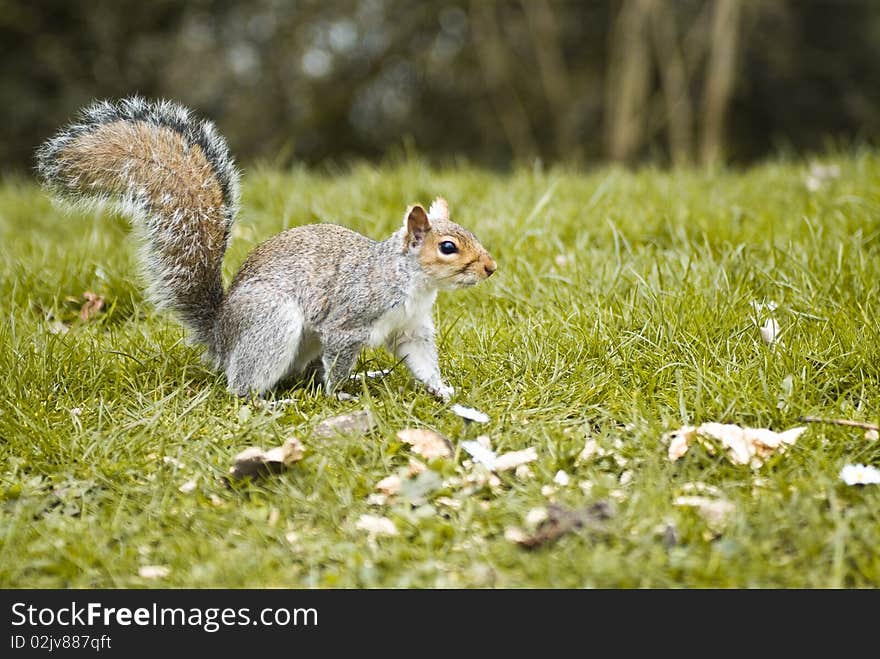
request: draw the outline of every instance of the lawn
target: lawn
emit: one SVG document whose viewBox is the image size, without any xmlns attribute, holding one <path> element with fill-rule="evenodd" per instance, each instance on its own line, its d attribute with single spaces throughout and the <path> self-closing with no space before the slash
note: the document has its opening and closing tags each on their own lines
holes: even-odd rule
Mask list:
<svg viewBox="0 0 880 659">
<path fill-rule="evenodd" d="M 743 171 L 521 169 L 505 175 L 461 165 L 435 169 L 416 159 L 317 171 L 248 167 L 243 175 L 242 210 L 226 260 L 227 281 L 251 248 L 280 229 L 311 222 L 337 222 L 379 239 L 398 226 L 407 203 L 447 197 L 454 220 L 474 230 L 496 259 L 500 270 L 479 287 L 440 294 L 436 310 L 442 370 L 458 393 L 449 405 L 432 398 L 383 350 L 364 351 L 357 370 L 393 369 L 385 378 L 358 378 L 348 389 L 358 400 L 333 400 L 306 386 L 275 392 L 290 402 L 272 406 L 228 395 L 223 377 L 208 370 L 177 324 L 144 301 L 129 224 L 113 212 L 66 211 L 27 178 L 9 178 L 0 188 L 0 587 L 382 587 L 521 588 L 878 587 L 880 577 L 880 485 L 846 485 L 839 475 L 845 464 L 880 465 L 880 443 L 860 428 L 799 422 L 804 415 L 878 423 L 880 402 L 880 154 L 868 150 L 828 155 L 819 161 L 774 161 Z M 674 463 L 668 458 L 667 431 L 710 421 L 781 431 L 807 425 L 796 443 L 756 467 L 732 463 L 716 445 L 696 445 Z M 255 480 L 224 482 L 237 453 L 250 446 L 271 448 L 295 436 L 305 447 L 304 458 L 282 473 Z M 486 434 L 497 454 L 533 448 L 537 458 L 525 468 L 490 474 L 460 444 Z M 432 429 L 450 439 L 451 457 L 422 458 L 396 434 L 406 428 Z M 366 408 L 376 421 L 373 430 L 322 437 L 313 432 L 320 420 Z M 544 521 L 549 505 L 551 516 L 569 511 L 584 523 L 556 536 Z M 724 505 L 722 516 L 679 504 L 681 496 L 702 496 Z M 404 489 L 393 497 L 377 496 L 376 483 L 402 473 Z M 488 423 L 469 422 L 450 411 L 454 402 L 486 412 Z M 104 307 L 80 320 L 86 291 L 104 298 Z M 778 339 L 768 345 L 758 329 L 771 314 L 778 322 Z M 530 538 L 543 531 L 547 541 L 529 549 L 514 541 L 516 531 Z M 363 529 L 365 515 L 388 519 L 377 532 Z M 407 465 L 415 458 L 428 468 L 410 479 Z"/>
</svg>

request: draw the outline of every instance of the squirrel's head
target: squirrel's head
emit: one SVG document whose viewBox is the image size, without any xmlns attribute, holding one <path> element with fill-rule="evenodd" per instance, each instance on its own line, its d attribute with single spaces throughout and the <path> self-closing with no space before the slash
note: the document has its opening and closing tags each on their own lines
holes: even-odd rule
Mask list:
<svg viewBox="0 0 880 659">
<path fill-rule="evenodd" d="M 405 237 L 404 251 L 415 254 L 424 273 L 437 283 L 440 288 L 457 288 L 475 285 L 492 275 L 498 267 L 495 261 L 473 233 L 450 220 L 448 204 L 445 199 L 437 197 L 427 211 L 419 204 L 408 207 L 404 221 Z"/>
</svg>

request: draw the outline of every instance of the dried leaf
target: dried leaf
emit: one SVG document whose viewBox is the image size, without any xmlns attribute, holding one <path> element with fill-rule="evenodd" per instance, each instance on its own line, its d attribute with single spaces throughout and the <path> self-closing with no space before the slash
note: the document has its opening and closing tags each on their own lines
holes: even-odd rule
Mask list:
<svg viewBox="0 0 880 659">
<path fill-rule="evenodd" d="M 249 447 L 235 456 L 235 463 L 229 472 L 232 479 L 254 478 L 283 472 L 294 463 L 302 459 L 305 448 L 297 438 L 290 438 L 281 446 L 265 451 L 259 447 Z"/>
<path fill-rule="evenodd" d="M 741 427 L 735 424 L 725 424 L 710 422 L 696 427 L 686 426 L 666 434 L 664 438 L 669 442 L 669 460 L 674 461 L 686 453 L 690 445 L 704 437 L 715 439 L 725 448 L 727 457 L 735 464 L 749 464 L 755 467 L 760 466 L 766 458 L 775 453 L 783 454 L 787 447 L 795 443 L 807 427 L 795 427 L 783 432 L 776 432 L 761 428 Z"/>
<path fill-rule="evenodd" d="M 139 568 L 139 575 L 141 578 L 150 579 L 162 578 L 166 577 L 170 574 L 170 570 L 167 566 L 155 565 L 147 565 Z"/>
<path fill-rule="evenodd" d="M 523 450 L 510 452 L 498 456 L 495 462 L 495 471 L 498 472 L 516 468 L 521 465 L 537 460 L 537 453 L 533 446 Z"/>
<path fill-rule="evenodd" d="M 178 469 L 185 469 L 185 464 L 173 457 L 169 456 L 163 456 L 163 463 L 171 465 Z"/>
<path fill-rule="evenodd" d="M 314 428 L 313 433 L 316 437 L 329 438 L 335 435 L 362 434 L 366 434 L 376 426 L 376 422 L 370 410 L 365 409 L 350 413 L 332 417 L 322 421 Z"/>
<path fill-rule="evenodd" d="M 47 330 L 52 334 L 66 334 L 69 330 L 69 326 L 57 319 L 51 319 L 48 323 Z"/>
<path fill-rule="evenodd" d="M 392 496 L 398 494 L 401 488 L 401 477 L 396 475 L 391 475 L 379 481 L 376 485 L 376 490 L 387 496 Z"/>
<path fill-rule="evenodd" d="M 535 533 L 529 536 L 525 536 L 518 533 L 504 534 L 510 539 L 526 549 L 534 549 L 557 539 L 566 533 L 585 528 L 598 533 L 606 532 L 604 522 L 613 515 L 613 509 L 610 502 L 601 500 L 585 508 L 572 510 L 558 505 L 552 504 L 546 507 L 546 518 L 539 522 Z M 537 519 L 538 514 L 532 511 L 528 515 L 533 519 Z"/>
<path fill-rule="evenodd" d="M 534 477 L 534 474 L 527 464 L 522 464 L 517 466 L 515 470 L 515 476 L 520 479 L 529 479 Z"/>
<path fill-rule="evenodd" d="M 673 502 L 674 505 L 679 506 L 696 508 L 699 515 L 705 519 L 709 526 L 716 530 L 720 530 L 724 525 L 729 515 L 735 511 L 735 507 L 733 503 L 723 499 L 716 499 L 700 496 L 679 496 Z"/>
<path fill-rule="evenodd" d="M 358 520 L 356 524 L 356 528 L 367 532 L 372 537 L 381 535 L 390 536 L 395 536 L 399 534 L 393 521 L 385 517 L 374 516 L 367 514 L 363 514 Z"/>
<path fill-rule="evenodd" d="M 875 467 L 861 464 L 847 464 L 842 469 L 840 473 L 841 479 L 848 485 L 857 485 L 880 484 L 880 470 Z"/>
<path fill-rule="evenodd" d="M 690 426 L 686 426 L 674 432 L 669 436 L 668 459 L 673 462 L 677 460 L 686 453 L 692 440 L 692 435 L 696 429 Z"/>
<path fill-rule="evenodd" d="M 458 404 L 454 404 L 450 408 L 452 412 L 468 421 L 471 421 L 479 423 L 487 423 L 490 419 L 486 414 L 478 410 Z"/>
<path fill-rule="evenodd" d="M 80 309 L 79 314 L 80 321 L 87 321 L 104 307 L 104 298 L 90 291 L 84 291 L 81 297 L 85 300 Z"/>
<path fill-rule="evenodd" d="M 472 456 L 475 462 L 482 465 L 490 470 L 494 470 L 497 462 L 497 456 L 494 451 L 488 448 L 482 443 L 478 441 L 463 441 L 459 444 L 468 454 Z"/>
<path fill-rule="evenodd" d="M 582 463 L 587 463 L 591 461 L 595 455 L 601 457 L 600 448 L 597 441 L 592 438 L 588 438 L 585 442 L 584 447 L 577 457 L 575 462 Z"/>
<path fill-rule="evenodd" d="M 554 478 L 554 482 L 561 486 L 565 486 L 569 484 L 570 478 L 564 470 L 560 470 L 556 472 Z"/>
<path fill-rule="evenodd" d="M 428 500 L 430 494 L 442 487 L 442 478 L 438 473 L 432 470 L 426 470 L 412 478 L 401 481 L 400 496 L 414 506 L 419 506 L 425 504 Z"/>
<path fill-rule="evenodd" d="M 182 484 L 178 489 L 181 493 L 187 494 L 192 492 L 196 489 L 197 485 L 197 481 L 194 479 L 190 479 Z"/>
<path fill-rule="evenodd" d="M 447 438 L 434 431 L 425 429 L 405 429 L 397 432 L 397 437 L 403 442 L 412 446 L 414 451 L 423 457 L 429 459 L 451 457 L 453 454 L 453 447 Z"/>
</svg>

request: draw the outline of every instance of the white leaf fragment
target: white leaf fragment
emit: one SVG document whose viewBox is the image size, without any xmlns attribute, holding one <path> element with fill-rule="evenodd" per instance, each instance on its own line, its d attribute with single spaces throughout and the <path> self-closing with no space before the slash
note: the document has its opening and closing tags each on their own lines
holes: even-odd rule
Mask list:
<svg viewBox="0 0 880 659">
<path fill-rule="evenodd" d="M 560 470 L 556 472 L 553 480 L 557 484 L 561 486 L 566 486 L 570 481 L 570 477 L 564 470 Z"/>
<path fill-rule="evenodd" d="M 670 461 L 675 461 L 685 454 L 691 445 L 703 437 L 712 438 L 720 442 L 725 449 L 728 458 L 735 464 L 749 464 L 754 467 L 758 467 L 775 452 L 782 454 L 788 446 L 793 445 L 807 427 L 795 427 L 783 432 L 777 432 L 762 428 L 741 427 L 735 424 L 725 424 L 710 422 L 697 427 L 685 426 L 663 436 L 668 443 L 668 456 Z"/>
<path fill-rule="evenodd" d="M 716 499 L 700 496 L 679 496 L 674 500 L 673 504 L 677 506 L 696 508 L 698 514 L 706 520 L 710 527 L 719 528 L 723 526 L 729 517 L 735 510 L 734 504 L 724 499 Z"/>
<path fill-rule="evenodd" d="M 366 434 L 375 427 L 376 422 L 369 409 L 364 409 L 353 412 L 328 418 L 317 424 L 313 430 L 313 434 L 318 437 L 329 438 L 335 435 L 360 434 Z"/>
<path fill-rule="evenodd" d="M 182 484 L 178 489 L 182 493 L 187 494 L 192 492 L 196 489 L 197 485 L 197 481 L 194 479 L 190 479 Z"/>
<path fill-rule="evenodd" d="M 166 566 L 156 565 L 146 565 L 139 568 L 139 572 L 138 573 L 141 578 L 150 579 L 154 579 L 167 577 L 170 573 L 170 568 Z"/>
<path fill-rule="evenodd" d="M 478 441 L 462 441 L 461 446 L 467 453 L 473 457 L 474 461 L 490 470 L 496 469 L 497 457 L 495 452 L 488 448 Z"/>
<path fill-rule="evenodd" d="M 766 320 L 760 328 L 760 334 L 765 343 L 772 346 L 776 341 L 779 333 L 779 324 L 776 319 L 771 317 Z"/>
<path fill-rule="evenodd" d="M 490 419 L 488 415 L 478 410 L 458 404 L 454 404 L 450 408 L 452 412 L 466 420 L 481 423 L 487 423 Z"/>
<path fill-rule="evenodd" d="M 880 469 L 872 466 L 868 466 L 861 464 L 847 464 L 841 469 L 840 476 L 846 485 L 857 485 L 880 484 Z"/>
<path fill-rule="evenodd" d="M 537 460 L 537 453 L 535 447 L 529 447 L 527 449 L 505 453 L 497 457 L 495 464 L 495 472 L 504 471 L 516 468 L 527 463 Z"/>
<path fill-rule="evenodd" d="M 356 527 L 359 530 L 365 531 L 372 537 L 381 535 L 390 536 L 394 536 L 398 535 L 398 531 L 393 521 L 385 517 L 364 514 L 357 520 Z"/>
</svg>

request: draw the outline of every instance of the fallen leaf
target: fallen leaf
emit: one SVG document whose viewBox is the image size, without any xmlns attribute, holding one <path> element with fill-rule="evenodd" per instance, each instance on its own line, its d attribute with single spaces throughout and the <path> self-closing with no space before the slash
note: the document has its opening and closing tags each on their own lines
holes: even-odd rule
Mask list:
<svg viewBox="0 0 880 659">
<path fill-rule="evenodd" d="M 430 494 L 442 487 L 442 478 L 438 473 L 432 470 L 427 470 L 420 473 L 413 478 L 401 481 L 399 496 L 414 506 L 419 506 L 427 503 Z"/>
<path fill-rule="evenodd" d="M 534 446 L 527 449 L 505 453 L 497 457 L 495 464 L 495 472 L 511 470 L 524 464 L 537 460 L 537 454 Z"/>
<path fill-rule="evenodd" d="M 79 314 L 80 320 L 87 321 L 104 307 L 104 298 L 90 291 L 84 291 L 81 297 L 85 300 L 80 309 Z"/>
<path fill-rule="evenodd" d="M 530 527 L 535 528 L 548 518 L 548 512 L 545 507 L 531 509 L 526 515 L 525 520 Z"/>
<path fill-rule="evenodd" d="M 564 486 L 569 485 L 570 479 L 567 473 L 563 469 L 556 472 L 554 478 L 554 482 L 560 486 Z"/>
<path fill-rule="evenodd" d="M 175 458 L 170 456 L 163 456 L 163 463 L 171 465 L 178 469 L 185 469 L 185 464 Z"/>
<path fill-rule="evenodd" d="M 880 436 L 880 432 L 875 429 L 867 429 L 864 434 L 865 439 L 872 441 L 877 441 Z"/>
<path fill-rule="evenodd" d="M 875 467 L 861 464 L 847 464 L 841 469 L 840 476 L 843 481 L 848 485 L 857 485 L 880 484 L 880 470 Z"/>
<path fill-rule="evenodd" d="M 581 463 L 587 463 L 591 461 L 595 455 L 601 457 L 600 448 L 597 441 L 589 437 L 585 442 L 584 447 L 576 458 L 576 462 Z"/>
<path fill-rule="evenodd" d="M 69 326 L 62 322 L 61 320 L 53 318 L 47 318 L 48 324 L 47 328 L 50 334 L 66 334 L 69 330 Z"/>
<path fill-rule="evenodd" d="M 155 565 L 147 565 L 139 568 L 139 575 L 141 578 L 150 579 L 162 578 L 166 577 L 170 574 L 170 570 L 167 566 Z"/>
<path fill-rule="evenodd" d="M 232 479 L 254 478 L 283 472 L 295 462 L 301 460 L 304 454 L 304 447 L 298 439 L 290 438 L 281 446 L 265 451 L 259 447 L 248 447 L 235 456 L 235 465 L 229 469 L 229 474 Z"/>
<path fill-rule="evenodd" d="M 490 470 L 494 470 L 497 462 L 497 456 L 495 452 L 488 448 L 478 441 L 463 441 L 459 444 L 468 454 L 472 456 L 475 462 L 482 465 Z"/>
<path fill-rule="evenodd" d="M 368 495 L 366 501 L 367 505 L 384 506 L 389 503 L 389 498 L 387 495 L 380 493 L 376 492 Z"/>
<path fill-rule="evenodd" d="M 765 343 L 772 346 L 776 341 L 779 333 L 779 324 L 777 320 L 771 317 L 766 320 L 764 324 L 760 328 L 760 334 Z"/>
<path fill-rule="evenodd" d="M 332 417 L 322 421 L 313 429 L 313 435 L 322 438 L 329 438 L 335 435 L 360 434 L 366 434 L 376 426 L 376 422 L 369 410 L 365 409 L 350 413 Z"/>
<path fill-rule="evenodd" d="M 405 429 L 397 432 L 397 437 L 403 442 L 412 446 L 414 451 L 426 459 L 441 458 L 449 457 L 453 455 L 453 449 L 451 444 L 448 439 L 438 433 L 431 430 L 423 429 Z"/>
<path fill-rule="evenodd" d="M 450 408 L 452 412 L 468 421 L 471 421 L 479 423 L 486 423 L 490 420 L 488 416 L 481 411 L 458 404 L 454 404 Z"/>
<path fill-rule="evenodd" d="M 600 500 L 587 507 L 573 510 L 558 505 L 552 504 L 546 507 L 546 517 L 538 523 L 535 533 L 531 535 L 524 535 L 520 530 L 513 527 L 518 532 L 504 533 L 507 538 L 527 549 L 534 549 L 557 539 L 566 533 L 585 528 L 598 533 L 606 532 L 604 522 L 613 516 L 613 508 L 609 501 Z M 534 510 L 527 515 L 536 520 L 539 516 Z"/>
<path fill-rule="evenodd" d="M 668 457 L 670 461 L 675 461 L 684 455 L 687 451 L 691 441 L 690 434 L 695 431 L 694 427 L 686 426 L 673 432 L 669 438 Z"/>
<path fill-rule="evenodd" d="M 369 370 L 365 372 L 361 373 L 352 373 L 349 377 L 350 380 L 356 380 L 362 377 L 369 379 L 381 378 L 391 373 L 391 369 L 381 369 L 379 370 Z"/>
<path fill-rule="evenodd" d="M 391 475 L 379 481 L 376 485 L 376 490 L 385 495 L 390 496 L 398 494 L 401 488 L 401 477 L 396 475 Z"/>
<path fill-rule="evenodd" d="M 527 464 L 522 464 L 517 466 L 515 470 L 515 476 L 518 478 L 523 480 L 533 478 L 534 476 L 533 472 Z"/>
<path fill-rule="evenodd" d="M 182 484 L 178 489 L 181 493 L 187 494 L 192 492 L 196 489 L 197 483 L 195 479 L 190 479 Z"/>
<path fill-rule="evenodd" d="M 733 503 L 723 499 L 717 499 L 701 496 L 679 496 L 673 502 L 674 505 L 682 507 L 691 507 L 696 508 L 699 515 L 715 530 L 720 530 L 724 525 L 729 515 L 735 511 L 735 507 Z"/>
<path fill-rule="evenodd" d="M 390 536 L 395 536 L 399 534 L 393 521 L 385 517 L 381 517 L 367 514 L 363 514 L 358 520 L 356 524 L 356 528 L 367 532 L 372 537 L 381 535 Z"/>
<path fill-rule="evenodd" d="M 711 438 L 720 442 L 726 451 L 727 457 L 735 464 L 749 464 L 755 468 L 759 467 L 766 458 L 777 452 L 783 454 L 789 445 L 793 445 L 807 427 L 795 427 L 783 432 L 777 432 L 761 428 L 742 427 L 735 424 L 725 424 L 710 422 L 696 427 L 686 426 L 666 434 L 664 438 L 669 442 L 668 456 L 671 461 L 675 461 L 685 454 L 690 446 L 702 438 Z M 709 444 L 708 449 L 712 451 L 713 447 Z"/>
<path fill-rule="evenodd" d="M 433 501 L 438 505 L 442 505 L 450 508 L 457 509 L 461 508 L 462 504 L 460 500 L 449 497 L 438 497 Z"/>
</svg>

